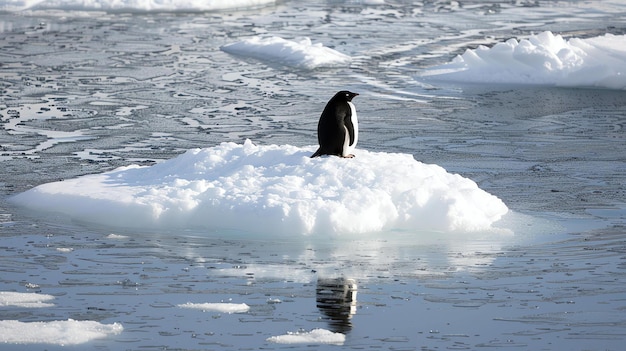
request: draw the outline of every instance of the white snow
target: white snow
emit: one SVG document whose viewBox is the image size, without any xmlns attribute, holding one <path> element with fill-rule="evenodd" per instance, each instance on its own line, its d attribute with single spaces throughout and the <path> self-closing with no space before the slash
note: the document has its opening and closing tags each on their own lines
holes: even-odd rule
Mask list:
<svg viewBox="0 0 626 351">
<path fill-rule="evenodd" d="M 50 9 L 73 10 L 116 10 L 139 11 L 213 11 L 246 8 L 253 8 L 267 5 L 275 3 L 275 0 L 231 0 L 227 1 L 217 0 L 0 0 L 0 10 L 9 11 L 20 11 L 32 9 Z"/>
<path fill-rule="evenodd" d="M 299 147 L 287 145 L 258 146 L 248 140 L 243 144 L 227 143 L 202 149 L 192 149 L 177 157 L 150 167 L 131 166 L 104 173 L 44 184 L 10 198 L 13 203 L 35 210 L 62 213 L 83 221 L 130 228 L 192 228 L 229 229 L 251 234 L 270 236 L 357 234 L 395 230 L 403 230 L 415 233 L 422 231 L 467 232 L 489 230 L 508 210 L 507 206 L 498 198 L 480 189 L 474 181 L 448 172 L 440 166 L 420 163 L 408 154 L 373 152 L 357 149 L 355 159 L 333 157 L 309 158 L 317 146 Z"/>
<path fill-rule="evenodd" d="M 319 328 L 320 329 L 315 329 L 309 332 L 288 332 L 288 334 L 277 336 L 272 336 L 266 340 L 270 342 L 282 344 L 325 344 L 342 345 L 345 341 L 345 335 L 340 333 L 335 333 L 331 331 Z"/>
<path fill-rule="evenodd" d="M 428 77 L 444 80 L 463 82 L 548 85 L 572 87 L 595 87 L 613 89 L 626 89 L 626 35 L 614 35 L 610 34 L 586 39 L 574 38 L 567 40 L 548 31 L 522 40 L 510 39 L 490 47 L 481 46 L 476 49 L 469 49 L 462 55 L 458 56 L 450 63 L 430 68 L 421 74 L 422 77 Z"/>
<path fill-rule="evenodd" d="M 66 321 L 32 322 L 22 322 L 15 320 L 0 320 L 0 343 L 9 344 L 43 344 L 66 345 L 73 345 L 85 343 L 93 340 L 119 334 L 123 331 L 123 327 L 120 323 L 108 324 L 103 324 L 93 321 L 78 321 L 70 319 Z"/>
<path fill-rule="evenodd" d="M 325 67 L 344 66 L 350 63 L 351 57 L 335 50 L 324 46 L 320 43 L 313 44 L 310 38 L 300 38 L 296 40 L 287 40 L 277 36 L 267 37 L 257 36 L 222 46 L 221 49 L 225 52 L 242 56 L 252 57 L 257 59 L 276 63 L 297 68 L 306 69 L 313 69 L 321 67 Z"/>
<path fill-rule="evenodd" d="M 247 304 L 243 303 L 239 304 L 233 303 L 192 303 L 190 302 L 188 303 L 176 305 L 181 308 L 198 309 L 204 311 L 218 312 L 231 314 L 234 313 L 243 313 L 248 312 L 250 308 Z"/>
<path fill-rule="evenodd" d="M 55 305 L 51 303 L 47 303 L 47 301 L 53 300 L 54 296 L 45 294 L 33 293 L 22 293 L 16 292 L 0 291 L 0 307 L 7 306 L 12 306 L 30 308 L 38 308 L 51 307 Z"/>
</svg>

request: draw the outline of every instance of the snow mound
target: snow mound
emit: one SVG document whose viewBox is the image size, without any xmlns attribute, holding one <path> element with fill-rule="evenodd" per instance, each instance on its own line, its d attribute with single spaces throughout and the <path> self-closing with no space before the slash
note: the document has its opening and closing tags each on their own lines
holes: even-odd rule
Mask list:
<svg viewBox="0 0 626 351">
<path fill-rule="evenodd" d="M 593 87 L 613 89 L 626 89 L 626 35 L 607 35 L 585 39 L 575 38 L 567 40 L 548 31 L 520 41 L 512 39 L 497 44 L 490 48 L 481 46 L 476 49 L 469 49 L 462 55 L 458 56 L 450 63 L 430 68 L 421 74 L 422 77 L 428 77 L 444 80 L 463 82 L 548 85 L 575 87 Z"/>
<path fill-rule="evenodd" d="M 320 328 L 319 329 L 315 329 L 309 332 L 289 332 L 288 334 L 277 336 L 272 336 L 266 340 L 270 342 L 282 344 L 325 344 L 342 345 L 345 341 L 345 335 L 340 333 L 336 333 Z"/>
<path fill-rule="evenodd" d="M 30 308 L 38 308 L 51 307 L 55 304 L 45 302 L 54 299 L 54 296 L 45 294 L 31 293 L 24 293 L 14 292 L 0 291 L 0 306 L 12 306 Z"/>
<path fill-rule="evenodd" d="M 93 321 L 78 321 L 70 319 L 66 321 L 34 322 L 22 322 L 15 320 L 0 320 L 0 343 L 9 344 L 39 344 L 72 345 L 82 344 L 93 340 L 119 334 L 123 331 L 123 325 L 116 323 L 109 325 L 103 324 Z"/>
<path fill-rule="evenodd" d="M 279 37 L 271 37 L 263 38 L 257 36 L 238 42 L 222 46 L 221 49 L 227 53 L 259 59 L 301 69 L 313 69 L 321 67 L 328 67 L 343 66 L 350 63 L 351 57 L 330 48 L 323 46 L 321 43 L 313 44 L 309 38 L 302 38 L 296 41 L 287 40 Z"/>
<path fill-rule="evenodd" d="M 355 159 L 332 157 L 309 158 L 316 148 L 312 146 L 303 148 L 287 145 L 258 146 L 247 140 L 244 144 L 226 143 L 213 147 L 190 150 L 175 158 L 150 167 L 129 166 L 105 173 L 41 185 L 9 199 L 16 204 L 35 210 L 62 213 L 84 221 L 130 228 L 196 228 L 229 229 L 250 233 L 284 236 L 319 234 L 367 233 L 391 230 L 468 232 L 488 229 L 508 211 L 506 205 L 498 198 L 480 189 L 475 182 L 459 175 L 447 173 L 441 166 L 424 164 L 415 160 L 412 155 L 357 150 Z"/>
<path fill-rule="evenodd" d="M 231 314 L 234 313 L 243 313 L 248 312 L 250 308 L 247 304 L 243 303 L 239 304 L 231 303 L 185 303 L 185 304 L 176 305 L 181 308 L 198 309 L 203 311 L 207 311 L 225 313 Z"/>
<path fill-rule="evenodd" d="M 0 10 L 7 11 L 21 11 L 33 9 L 51 9 L 91 11 L 95 10 L 100 11 L 107 11 L 111 10 L 118 11 L 212 11 L 247 8 L 254 8 L 275 3 L 275 0 L 231 0 L 227 1 L 217 0 L 160 0 L 156 1 L 152 0 L 0 0 Z"/>
</svg>

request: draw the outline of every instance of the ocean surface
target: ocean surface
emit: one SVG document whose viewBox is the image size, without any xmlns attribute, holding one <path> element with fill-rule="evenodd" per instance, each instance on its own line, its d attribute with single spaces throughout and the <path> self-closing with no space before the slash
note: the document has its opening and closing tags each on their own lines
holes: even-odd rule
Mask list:
<svg viewBox="0 0 626 351">
<path fill-rule="evenodd" d="M 485 349 L 562 350 L 622 350 L 626 337 L 626 91 L 584 84 L 564 87 L 553 84 L 483 83 L 439 79 L 422 74 L 430 68 L 447 64 L 468 50 L 549 32 L 571 40 L 626 34 L 626 7 L 616 1 L 290 1 L 213 10 L 190 1 L 157 9 L 142 1 L 42 2 L 0 0 L 0 292 L 35 293 L 35 306 L 14 302 L 0 304 L 0 338 L 6 350 L 112 350 L 389 349 L 398 350 Z M 505 219 L 506 233 L 384 232 L 357 237 L 318 237 L 294 232 L 292 237 L 248 236 L 231 229 L 173 228 L 140 229 L 92 223 L 53 212 L 34 212 L 11 202 L 11 197 L 37 186 L 132 165 L 148 166 L 175 158 L 189 149 L 211 147 L 227 142 L 306 147 L 316 144 L 316 123 L 325 104 L 336 91 L 354 90 L 360 125 L 359 148 L 373 152 L 409 154 L 424 164 L 435 164 L 471 180 L 506 204 L 512 214 Z M 350 57 L 349 62 L 311 67 L 286 64 L 269 56 L 229 54 L 222 47 L 254 37 L 277 37 L 300 43 L 303 37 Z M 42 325 L 41 338 L 19 331 Z M 77 341 L 66 334 L 85 336 Z"/>
</svg>

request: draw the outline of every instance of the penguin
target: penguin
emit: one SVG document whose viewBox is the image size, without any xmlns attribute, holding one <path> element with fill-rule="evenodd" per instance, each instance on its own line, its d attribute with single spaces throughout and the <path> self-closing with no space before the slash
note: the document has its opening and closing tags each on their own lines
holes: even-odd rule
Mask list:
<svg viewBox="0 0 626 351">
<path fill-rule="evenodd" d="M 333 155 L 345 158 L 351 158 L 355 157 L 353 153 L 358 141 L 358 122 L 356 110 L 354 104 L 350 101 L 359 94 L 344 90 L 337 93 L 329 100 L 320 117 L 318 125 L 318 135 L 319 149 L 310 157 L 312 158 L 324 155 Z"/>
</svg>

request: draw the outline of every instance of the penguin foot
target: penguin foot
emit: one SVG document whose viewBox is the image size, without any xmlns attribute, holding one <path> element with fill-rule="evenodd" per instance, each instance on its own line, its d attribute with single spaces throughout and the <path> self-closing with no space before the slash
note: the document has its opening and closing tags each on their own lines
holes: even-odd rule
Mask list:
<svg viewBox="0 0 626 351">
<path fill-rule="evenodd" d="M 356 156 L 353 154 L 349 154 L 347 155 L 343 155 L 340 157 L 345 158 L 353 158 Z"/>
</svg>

